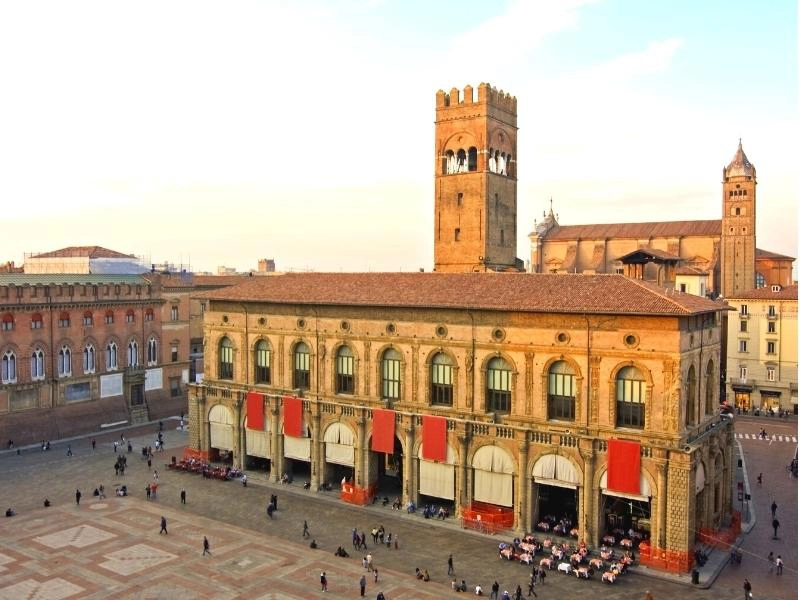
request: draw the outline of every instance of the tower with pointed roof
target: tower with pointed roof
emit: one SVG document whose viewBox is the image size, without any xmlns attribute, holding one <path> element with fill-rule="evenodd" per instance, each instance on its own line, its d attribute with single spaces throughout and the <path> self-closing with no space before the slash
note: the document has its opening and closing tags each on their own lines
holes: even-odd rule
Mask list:
<svg viewBox="0 0 800 600">
<path fill-rule="evenodd" d="M 722 186 L 723 190 L 721 242 L 721 293 L 723 297 L 735 297 L 756 287 L 756 169 L 746 156 L 740 140 L 737 150 L 732 160 L 723 170 Z"/>
<path fill-rule="evenodd" d="M 524 265 L 516 256 L 517 202 L 516 152 L 517 148 L 517 99 L 482 82 L 475 98 L 472 86 L 466 86 L 462 91 L 454 87 L 449 93 L 440 90 L 436 96 L 436 116 L 434 246 L 434 270 L 440 272 L 521 271 Z"/>
</svg>

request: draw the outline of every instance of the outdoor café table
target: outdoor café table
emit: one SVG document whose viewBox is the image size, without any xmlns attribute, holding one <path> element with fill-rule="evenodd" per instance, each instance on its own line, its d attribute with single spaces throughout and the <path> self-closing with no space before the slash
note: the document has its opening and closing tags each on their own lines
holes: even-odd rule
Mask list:
<svg viewBox="0 0 800 600">
<path fill-rule="evenodd" d="M 603 543 L 606 543 L 610 545 L 614 545 L 616 543 L 616 539 L 614 536 L 610 535 L 604 535 L 602 539 Z"/>
<path fill-rule="evenodd" d="M 529 543 L 521 542 L 519 545 L 520 548 L 528 553 L 533 554 L 535 553 L 535 547 L 534 545 Z"/>
<path fill-rule="evenodd" d="M 631 539 L 625 538 L 620 541 L 620 545 L 623 547 L 627 548 L 631 548 L 633 545 L 633 543 Z"/>
</svg>

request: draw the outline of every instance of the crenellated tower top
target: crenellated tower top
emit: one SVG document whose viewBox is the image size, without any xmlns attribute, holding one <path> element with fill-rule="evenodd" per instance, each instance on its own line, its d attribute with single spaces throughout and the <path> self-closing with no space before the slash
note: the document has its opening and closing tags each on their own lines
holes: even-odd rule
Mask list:
<svg viewBox="0 0 800 600">
<path fill-rule="evenodd" d="M 465 115 L 461 113 L 471 114 L 482 105 L 487 113 L 492 112 L 494 117 L 510 125 L 516 126 L 517 99 L 510 94 L 496 88 L 487 83 L 480 83 L 477 90 L 477 101 L 475 97 L 474 88 L 470 85 L 466 85 L 463 90 L 453 87 L 449 93 L 440 89 L 436 94 L 436 100 L 437 120 L 449 118 L 458 118 Z M 453 113 L 447 116 L 441 113 Z M 506 113 L 502 116 L 498 113 Z"/>
</svg>

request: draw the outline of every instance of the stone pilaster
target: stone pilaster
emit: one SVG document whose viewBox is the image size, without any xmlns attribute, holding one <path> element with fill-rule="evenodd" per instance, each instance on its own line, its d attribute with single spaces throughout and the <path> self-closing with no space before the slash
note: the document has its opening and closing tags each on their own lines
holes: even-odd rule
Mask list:
<svg viewBox="0 0 800 600">
<path fill-rule="evenodd" d="M 593 451 L 590 447 L 589 449 L 581 449 L 580 453 L 584 463 L 583 476 L 583 484 L 579 492 L 579 529 L 581 538 L 591 546 L 597 546 L 599 541 L 599 535 L 597 525 L 598 519 L 594 518 L 595 512 L 595 507 L 594 509 L 596 494 L 593 493 L 593 488 L 595 468 L 595 456 Z"/>
<path fill-rule="evenodd" d="M 455 510 L 456 514 L 461 515 L 464 509 L 470 507 L 472 499 L 470 472 L 468 458 L 470 436 L 466 433 L 458 436 L 459 446 L 459 462 L 457 466 L 456 477 L 456 502 Z"/>
<path fill-rule="evenodd" d="M 524 415 L 532 415 L 533 399 L 534 367 L 534 353 L 526 352 L 525 355 L 525 394 Z"/>
<path fill-rule="evenodd" d="M 271 417 L 271 469 L 268 477 L 270 481 L 278 483 L 283 463 L 283 437 L 281 434 L 281 427 L 279 398 L 273 396 L 269 410 Z"/>
<path fill-rule="evenodd" d="M 320 484 L 324 479 L 324 469 L 325 463 L 323 439 L 321 431 L 321 415 L 319 411 L 319 405 L 317 404 L 315 413 L 312 417 L 313 426 L 312 430 L 311 451 L 311 490 L 318 490 Z"/>
<path fill-rule="evenodd" d="M 368 480 L 366 470 L 365 448 L 366 444 L 366 420 L 362 415 L 356 420 L 357 428 L 356 453 L 355 461 L 356 465 L 355 474 L 355 485 L 362 488 L 368 486 Z"/>
<path fill-rule="evenodd" d="M 406 459 L 403 474 L 403 499 L 405 505 L 411 500 L 416 504 L 418 503 L 417 482 L 417 477 L 418 461 L 414 445 L 415 441 L 414 415 L 409 418 L 409 423 L 405 430 L 406 446 Z"/>
<path fill-rule="evenodd" d="M 651 532 L 651 536 L 655 543 L 655 547 L 662 550 L 666 548 L 667 490 L 667 482 L 668 466 L 665 460 L 657 463 L 657 493 L 656 508 L 655 531 Z"/>
<path fill-rule="evenodd" d="M 528 440 L 518 443 L 519 455 L 517 484 L 518 484 L 517 496 L 518 500 L 516 504 L 517 508 L 516 520 L 516 527 L 518 531 L 526 532 L 530 531 L 529 520 L 530 511 L 528 506 L 529 500 L 529 492 L 531 483 L 527 468 L 528 464 Z"/>
</svg>

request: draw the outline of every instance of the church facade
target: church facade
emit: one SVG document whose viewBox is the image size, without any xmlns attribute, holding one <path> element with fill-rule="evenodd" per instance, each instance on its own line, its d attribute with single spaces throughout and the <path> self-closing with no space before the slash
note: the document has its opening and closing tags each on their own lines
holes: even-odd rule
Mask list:
<svg viewBox="0 0 800 600">
<path fill-rule="evenodd" d="M 696 279 L 703 285 L 693 290 L 726 297 L 734 297 L 758 287 L 776 285 L 787 286 L 792 284 L 792 265 L 794 258 L 756 248 L 756 170 L 745 154 L 740 142 L 733 159 L 722 171 L 722 218 L 715 220 L 677 221 L 578 225 L 560 225 L 552 209 L 528 236 L 531 242 L 531 271 L 535 273 L 616 273 L 657 283 L 666 287 L 675 287 L 681 277 L 688 282 Z M 682 289 L 691 291 L 692 283 L 686 283 Z"/>
</svg>

